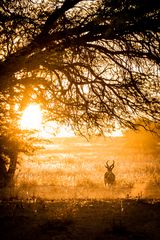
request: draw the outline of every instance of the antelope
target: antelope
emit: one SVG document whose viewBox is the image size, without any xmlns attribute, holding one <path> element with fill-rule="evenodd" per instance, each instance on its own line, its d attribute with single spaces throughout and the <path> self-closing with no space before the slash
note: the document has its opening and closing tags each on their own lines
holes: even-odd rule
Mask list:
<svg viewBox="0 0 160 240">
<path fill-rule="evenodd" d="M 114 162 L 110 165 L 108 164 L 108 160 L 105 165 L 105 166 L 107 169 L 107 171 L 104 175 L 104 179 L 105 187 L 107 183 L 109 185 L 107 186 L 112 186 L 114 184 L 115 180 L 115 175 L 112 171 L 114 167 L 114 163 L 116 162 L 112 161 Z"/>
</svg>

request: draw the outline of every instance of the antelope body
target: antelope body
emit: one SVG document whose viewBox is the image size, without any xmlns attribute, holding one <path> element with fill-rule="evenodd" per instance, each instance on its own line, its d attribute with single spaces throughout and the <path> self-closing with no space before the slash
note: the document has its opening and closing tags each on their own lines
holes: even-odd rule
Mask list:
<svg viewBox="0 0 160 240">
<path fill-rule="evenodd" d="M 107 171 L 104 175 L 104 181 L 105 185 L 108 184 L 110 186 L 114 184 L 115 182 L 115 175 L 112 171 L 114 167 L 114 160 L 113 162 L 110 166 L 108 163 L 108 160 L 105 165 L 105 166 L 107 169 Z"/>
</svg>

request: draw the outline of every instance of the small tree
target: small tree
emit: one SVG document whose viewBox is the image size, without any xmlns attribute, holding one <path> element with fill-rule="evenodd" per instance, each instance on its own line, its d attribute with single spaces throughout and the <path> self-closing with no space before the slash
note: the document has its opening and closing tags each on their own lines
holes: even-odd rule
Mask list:
<svg viewBox="0 0 160 240">
<path fill-rule="evenodd" d="M 32 131 L 23 130 L 20 128 L 20 124 L 21 110 L 17 111 L 18 103 L 20 99 L 21 93 L 17 92 L 17 89 L 13 89 L 12 93 L 4 93 L 0 95 L 0 188 L 2 188 L 13 184 L 13 180 L 17 166 L 18 160 L 18 154 L 21 152 L 29 153 L 31 154 L 35 148 L 34 144 L 37 140 L 32 136 L 34 132 L 34 131 L 30 132 Z"/>
</svg>

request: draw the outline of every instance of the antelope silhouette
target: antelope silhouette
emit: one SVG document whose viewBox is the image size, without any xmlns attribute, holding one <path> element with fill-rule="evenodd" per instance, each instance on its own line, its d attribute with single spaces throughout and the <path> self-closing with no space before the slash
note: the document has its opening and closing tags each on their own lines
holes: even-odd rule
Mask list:
<svg viewBox="0 0 160 240">
<path fill-rule="evenodd" d="M 109 185 L 107 186 L 112 186 L 115 182 L 115 175 L 112 171 L 114 167 L 115 162 L 113 161 L 114 162 L 110 165 L 108 164 L 108 160 L 105 165 L 105 166 L 107 169 L 107 171 L 104 175 L 104 179 L 105 187 L 107 183 Z"/>
</svg>

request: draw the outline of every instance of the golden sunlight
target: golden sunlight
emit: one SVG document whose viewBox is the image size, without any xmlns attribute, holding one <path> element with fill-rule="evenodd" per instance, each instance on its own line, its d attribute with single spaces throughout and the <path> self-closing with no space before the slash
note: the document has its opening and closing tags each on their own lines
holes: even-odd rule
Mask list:
<svg viewBox="0 0 160 240">
<path fill-rule="evenodd" d="M 105 136 L 108 137 L 122 137 L 123 135 L 123 133 L 121 129 L 117 129 L 111 132 L 112 133 L 105 132 Z"/>
<path fill-rule="evenodd" d="M 63 125 L 60 127 L 60 130 L 58 134 L 55 136 L 60 137 L 71 137 L 75 136 L 75 135 L 71 128 Z"/>
<path fill-rule="evenodd" d="M 112 138 L 113 137 L 122 137 L 123 135 L 122 131 L 119 129 L 116 130 L 111 133 Z"/>
<path fill-rule="evenodd" d="M 31 104 L 27 106 L 27 107 L 24 111 L 21 118 L 20 123 L 21 129 L 32 130 L 38 130 L 37 136 L 40 138 L 51 139 L 49 138 L 56 137 L 72 137 L 74 136 L 74 132 L 70 129 L 72 128 L 63 125 L 59 125 L 58 123 L 52 121 L 44 124 L 42 124 L 42 112 L 40 106 L 37 104 Z"/>
<path fill-rule="evenodd" d="M 22 117 L 20 121 L 20 125 L 22 129 L 33 130 L 40 130 L 42 126 L 42 113 L 39 105 L 37 104 L 30 104 L 24 111 Z"/>
<path fill-rule="evenodd" d="M 55 137 L 62 138 L 71 137 L 75 136 L 74 132 L 72 131 L 71 127 L 63 125 L 61 125 L 56 122 L 50 121 L 52 122 L 49 122 L 44 125 L 42 130 L 41 130 L 39 135 L 43 138 L 48 138 Z"/>
</svg>

